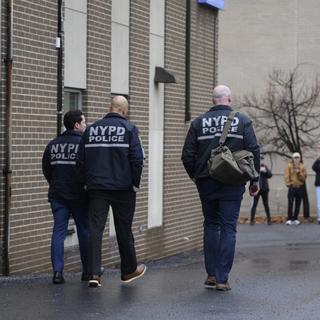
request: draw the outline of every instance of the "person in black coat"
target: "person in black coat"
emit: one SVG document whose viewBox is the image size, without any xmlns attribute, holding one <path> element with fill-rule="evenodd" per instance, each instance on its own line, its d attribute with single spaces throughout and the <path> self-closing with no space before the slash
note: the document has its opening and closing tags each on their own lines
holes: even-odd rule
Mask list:
<svg viewBox="0 0 320 320">
<path fill-rule="evenodd" d="M 63 276 L 64 262 L 64 241 L 67 234 L 69 218 L 72 216 L 76 224 L 82 265 L 82 281 L 89 277 L 88 272 L 89 221 L 88 216 L 87 192 L 84 189 L 84 185 L 80 183 L 78 176 L 78 171 L 76 165 L 76 158 L 82 134 L 86 128 L 86 121 L 84 116 L 80 110 L 66 112 L 64 119 L 64 125 L 67 130 L 51 141 L 47 146 L 44 152 L 42 162 L 42 167 L 43 173 L 49 185 L 48 198 L 52 211 L 54 222 L 51 245 L 51 256 L 53 272 L 53 284 L 63 284 L 65 281 Z"/>
<path fill-rule="evenodd" d="M 316 193 L 317 207 L 317 216 L 318 224 L 320 224 L 320 156 L 314 163 L 312 167 L 312 170 L 316 173 L 315 180 Z"/>
<path fill-rule="evenodd" d="M 90 242 L 89 247 L 89 270 L 90 274 L 89 287 L 101 287 L 101 281 L 100 277 L 103 233 L 107 218 L 109 207 L 112 206 L 115 227 L 121 262 L 121 282 L 128 283 L 139 278 L 145 273 L 147 267 L 143 264 L 137 264 L 132 225 L 136 202 L 136 193 L 139 189 L 144 159 L 144 153 L 137 127 L 127 119 L 128 111 L 128 102 L 124 96 L 114 96 L 111 101 L 109 112 L 106 116 L 89 126 L 84 133 L 80 142 L 77 160 L 78 166 L 88 191 L 89 205 Z"/>
<path fill-rule="evenodd" d="M 202 205 L 204 220 L 204 256 L 207 278 L 204 284 L 206 288 L 214 288 L 221 291 L 231 290 L 228 280 L 234 259 L 238 218 L 242 199 L 245 191 L 245 184 L 241 185 L 225 184 L 210 177 L 207 163 L 212 149 L 218 147 L 221 134 L 230 112 L 233 110 L 231 92 L 226 85 L 219 85 L 213 89 L 213 106 L 206 112 L 202 114 L 192 121 L 184 143 L 181 159 L 188 175 L 196 184 Z M 253 152 L 255 168 L 259 172 L 260 164 L 260 148 L 256 138 L 251 119 L 241 112 L 236 112 L 227 136 L 225 145 L 232 151 L 245 150 Z M 259 189 L 258 179 L 250 180 L 249 192 L 251 196 L 255 196 Z"/>
<path fill-rule="evenodd" d="M 272 225 L 270 211 L 268 200 L 269 186 L 268 181 L 272 176 L 272 174 L 269 168 L 263 163 L 261 163 L 260 166 L 260 175 L 259 184 L 260 190 L 253 200 L 253 204 L 251 210 L 251 216 L 250 225 L 254 225 L 255 223 L 255 218 L 256 210 L 260 196 L 262 197 L 262 199 L 266 214 L 267 218 L 268 225 Z M 263 157 L 261 157 L 261 160 L 263 160 Z"/>
</svg>

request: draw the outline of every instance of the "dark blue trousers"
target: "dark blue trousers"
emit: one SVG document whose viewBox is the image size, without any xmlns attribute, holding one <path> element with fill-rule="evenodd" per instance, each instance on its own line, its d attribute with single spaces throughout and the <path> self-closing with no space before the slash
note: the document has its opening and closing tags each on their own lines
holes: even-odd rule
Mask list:
<svg viewBox="0 0 320 320">
<path fill-rule="evenodd" d="M 244 186 L 227 186 L 210 179 L 205 179 L 197 181 L 197 185 L 202 205 L 204 220 L 204 255 L 207 274 L 215 277 L 218 283 L 225 283 L 228 279 L 233 263 L 235 251 L 236 240 L 237 224 L 242 198 L 245 188 Z"/>
<path fill-rule="evenodd" d="M 50 202 L 54 220 L 54 224 L 51 245 L 51 256 L 53 271 L 56 272 L 62 272 L 64 268 L 64 242 L 67 234 L 68 222 L 71 215 L 74 219 L 77 230 L 77 234 L 79 242 L 80 254 L 82 265 L 82 271 L 88 275 L 88 259 L 89 237 L 89 228 L 88 209 L 87 204 L 82 204 L 66 201 L 60 202 L 55 200 Z"/>
</svg>

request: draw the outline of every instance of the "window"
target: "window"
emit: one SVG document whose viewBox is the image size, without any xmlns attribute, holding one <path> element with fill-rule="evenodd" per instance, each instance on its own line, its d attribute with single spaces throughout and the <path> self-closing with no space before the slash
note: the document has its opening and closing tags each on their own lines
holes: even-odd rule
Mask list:
<svg viewBox="0 0 320 320">
<path fill-rule="evenodd" d="M 81 90 L 66 88 L 64 91 L 64 113 L 65 113 L 72 110 L 77 110 L 82 108 L 82 94 Z"/>
<path fill-rule="evenodd" d="M 129 94 L 129 42 L 129 38 L 130 8 L 130 0 L 112 0 L 112 12 L 111 35 L 111 92 L 121 92 L 124 94 Z"/>
<path fill-rule="evenodd" d="M 64 35 L 65 39 L 64 56 L 64 83 L 66 87 L 75 88 L 86 89 L 87 75 L 87 27 L 88 21 L 87 16 L 88 16 L 87 12 L 88 0 L 68 0 L 64 1 L 65 5 L 65 12 Z"/>
</svg>

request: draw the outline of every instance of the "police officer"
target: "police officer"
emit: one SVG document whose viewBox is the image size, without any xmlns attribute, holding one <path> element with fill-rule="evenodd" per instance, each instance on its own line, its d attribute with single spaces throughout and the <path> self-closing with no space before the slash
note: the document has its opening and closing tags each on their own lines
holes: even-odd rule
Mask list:
<svg viewBox="0 0 320 320">
<path fill-rule="evenodd" d="M 80 145 L 78 162 L 83 174 L 88 191 L 89 199 L 90 243 L 89 265 L 91 276 L 88 287 L 101 287 L 101 280 L 99 273 L 101 262 L 101 250 L 103 233 L 110 205 L 113 211 L 115 227 L 121 262 L 121 282 L 131 282 L 144 274 L 147 267 L 143 264 L 137 265 L 132 228 L 132 224 L 136 200 L 136 192 L 139 188 L 143 165 L 144 153 L 138 134 L 138 128 L 126 119 L 128 112 L 128 102 L 124 96 L 116 96 L 112 99 L 109 112 L 105 117 L 88 127 L 83 136 Z"/>
<path fill-rule="evenodd" d="M 64 263 L 64 241 L 66 237 L 70 214 L 73 216 L 76 225 L 83 271 L 82 276 L 82 280 L 88 279 L 88 256 L 89 226 L 87 204 L 87 195 L 84 189 L 84 185 L 80 183 L 77 177 L 76 156 L 79 146 L 81 135 L 86 128 L 86 123 L 85 118 L 80 110 L 67 112 L 64 117 L 65 132 L 51 141 L 47 146 L 44 152 L 42 162 L 42 167 L 44 175 L 49 184 L 48 199 L 50 203 L 53 215 L 54 222 L 51 246 L 51 256 L 53 271 L 53 284 L 61 284 L 65 282 L 63 275 Z"/>
<path fill-rule="evenodd" d="M 245 190 L 245 185 L 236 186 L 225 184 L 210 178 L 207 167 L 207 162 L 211 150 L 218 146 L 220 137 L 229 112 L 232 111 L 231 104 L 231 90 L 222 84 L 213 89 L 213 98 L 214 106 L 207 112 L 199 116 L 192 122 L 186 138 L 182 153 L 183 164 L 190 178 L 195 181 L 200 196 L 204 218 L 204 247 L 205 265 L 207 273 L 207 278 L 205 282 L 205 287 L 224 291 L 231 290 L 228 280 L 234 258 L 236 238 L 236 229 L 242 197 Z M 253 130 L 251 120 L 242 113 L 237 112 L 234 118 L 226 140 L 226 144 L 232 152 L 244 149 L 250 151 L 254 154 L 255 169 L 259 172 L 259 165 L 260 153 L 255 134 Z M 250 195 L 254 196 L 259 190 L 258 181 L 251 181 L 249 189 Z M 213 138 L 215 143 L 211 144 Z"/>
</svg>

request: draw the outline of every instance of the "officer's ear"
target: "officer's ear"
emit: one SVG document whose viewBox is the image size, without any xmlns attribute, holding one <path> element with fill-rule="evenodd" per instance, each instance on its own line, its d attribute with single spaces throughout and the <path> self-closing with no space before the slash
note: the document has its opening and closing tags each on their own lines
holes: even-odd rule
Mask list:
<svg viewBox="0 0 320 320">
<path fill-rule="evenodd" d="M 128 107 L 126 107 L 122 109 L 122 115 L 125 117 L 129 116 L 128 115 L 128 111 L 129 113 Z"/>
</svg>

